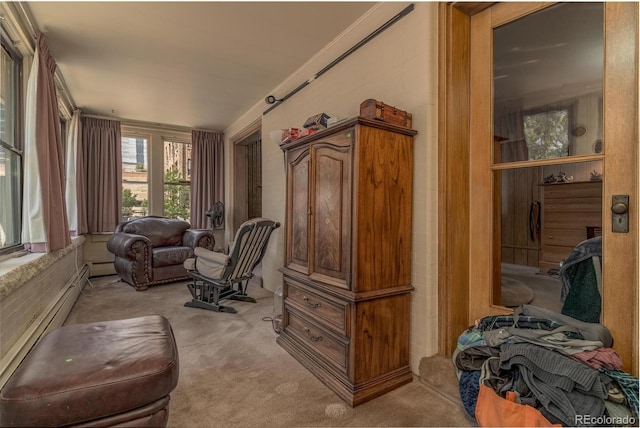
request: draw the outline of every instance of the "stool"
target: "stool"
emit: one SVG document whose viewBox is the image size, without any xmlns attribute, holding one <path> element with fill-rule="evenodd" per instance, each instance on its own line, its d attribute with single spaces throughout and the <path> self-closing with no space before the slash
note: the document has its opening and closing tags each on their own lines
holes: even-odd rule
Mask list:
<svg viewBox="0 0 640 428">
<path fill-rule="evenodd" d="M 165 427 L 169 414 L 169 393 L 176 387 L 179 375 L 178 353 L 171 326 L 166 318 L 155 315 L 128 319 L 64 326 L 45 335 L 32 349 L 10 378 L 0 393 L 0 426 L 111 426 L 120 424 L 139 427 Z"/>
</svg>

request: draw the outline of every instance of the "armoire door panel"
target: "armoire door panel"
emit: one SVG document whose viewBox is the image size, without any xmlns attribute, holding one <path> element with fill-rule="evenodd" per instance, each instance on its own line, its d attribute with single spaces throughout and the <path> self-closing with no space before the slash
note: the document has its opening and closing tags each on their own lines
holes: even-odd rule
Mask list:
<svg viewBox="0 0 640 428">
<path fill-rule="evenodd" d="M 360 165 L 368 165 L 359 169 L 356 180 L 356 208 L 358 219 L 356 231 L 357 242 L 354 270 L 359 283 L 351 285 L 358 291 L 369 291 L 387 287 L 391 284 L 408 286 L 411 282 L 412 212 L 406 208 L 411 206 L 413 198 L 413 137 L 387 131 L 382 131 L 359 127 L 358 139 L 364 142 L 356 147 Z"/>
<path fill-rule="evenodd" d="M 292 153 L 288 160 L 288 173 L 289 181 L 287 185 L 289 188 L 287 200 L 289 220 L 287 223 L 287 236 L 290 242 L 287 246 L 287 267 L 300 272 L 307 274 L 309 269 L 309 202 L 310 158 L 309 151 L 306 150 L 300 153 Z"/>
<path fill-rule="evenodd" d="M 345 289 L 349 289 L 348 278 L 349 271 L 350 239 L 349 226 L 351 198 L 351 155 L 349 146 L 338 147 L 327 144 L 317 144 L 313 150 L 313 159 L 314 163 L 312 217 L 314 244 L 314 257 L 311 270 L 313 274 L 325 275 L 330 278 L 332 283 Z"/>
<path fill-rule="evenodd" d="M 317 251 L 315 268 L 338 273 L 343 269 L 341 237 L 343 228 L 341 215 L 344 209 L 342 205 L 344 189 L 342 185 L 344 168 L 342 160 L 329 156 L 324 156 L 318 158 L 317 167 L 317 174 L 322 177 L 322 185 L 316 187 L 315 215 L 316 219 L 315 225 L 316 245 Z"/>
</svg>

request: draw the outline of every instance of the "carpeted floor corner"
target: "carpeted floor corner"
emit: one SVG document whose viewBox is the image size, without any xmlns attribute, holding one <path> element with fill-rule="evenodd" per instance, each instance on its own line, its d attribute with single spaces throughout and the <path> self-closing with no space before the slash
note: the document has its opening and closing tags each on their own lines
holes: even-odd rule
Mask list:
<svg viewBox="0 0 640 428">
<path fill-rule="evenodd" d="M 347 405 L 276 343 L 277 333 L 273 330 L 271 322 L 262 319 L 273 316 L 273 293 L 259 287 L 259 280 L 250 285 L 248 294 L 257 299 L 257 304 L 231 301 L 226 302 L 238 310 L 237 314 L 219 313 L 182 306 L 191 298 L 184 282 L 153 287 L 141 293 L 113 276 L 92 279 L 74 306 L 65 324 L 73 324 L 157 314 L 169 318 L 179 347 L 180 375 L 178 385 L 171 395 L 169 427 L 323 427 L 356 426 L 361 427 L 474 426 L 474 421 L 469 418 L 460 404 L 453 401 L 417 379 L 383 396 L 354 408 Z"/>
</svg>

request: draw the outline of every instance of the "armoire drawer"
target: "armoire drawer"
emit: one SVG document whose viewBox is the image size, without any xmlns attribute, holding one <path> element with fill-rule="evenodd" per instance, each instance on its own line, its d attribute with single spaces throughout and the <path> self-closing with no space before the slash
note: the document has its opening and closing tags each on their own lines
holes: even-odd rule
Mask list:
<svg viewBox="0 0 640 428">
<path fill-rule="evenodd" d="M 286 304 L 295 306 L 311 315 L 311 316 L 328 325 L 335 328 L 336 332 L 343 335 L 348 335 L 348 328 L 347 328 L 349 305 L 346 301 L 333 300 L 311 291 L 303 286 L 293 282 L 289 279 L 285 279 L 287 286 Z"/>
<path fill-rule="evenodd" d="M 348 339 L 340 340 L 321 327 L 305 319 L 296 313 L 285 308 L 287 323 L 286 328 L 288 334 L 318 357 L 324 360 L 333 366 L 345 375 L 347 371 Z"/>
</svg>

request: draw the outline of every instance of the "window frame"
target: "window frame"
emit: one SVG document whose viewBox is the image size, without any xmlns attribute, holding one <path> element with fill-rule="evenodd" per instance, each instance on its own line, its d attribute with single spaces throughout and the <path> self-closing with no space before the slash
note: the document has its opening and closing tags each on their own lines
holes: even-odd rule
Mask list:
<svg viewBox="0 0 640 428">
<path fill-rule="evenodd" d="M 192 164 L 192 143 L 190 139 L 188 140 L 180 138 L 164 137 L 162 139 L 163 151 L 162 149 L 163 157 L 163 170 L 162 175 L 163 179 L 162 182 L 163 190 L 162 188 L 163 198 L 163 216 L 167 217 L 166 208 L 167 197 L 166 199 L 167 186 L 177 186 L 189 189 L 189 205 L 187 218 L 182 220 L 189 221 L 191 210 L 191 203 L 190 192 L 192 181 L 191 182 Z M 166 181 L 166 175 L 168 171 L 167 166 L 166 149 L 167 143 L 174 144 L 181 144 L 188 147 L 185 152 L 188 150 L 189 155 L 185 160 L 185 165 L 187 177 L 185 179 L 174 182 Z M 172 219 L 177 217 L 168 217 Z"/>
<path fill-rule="evenodd" d="M 124 184 L 125 183 L 124 176 L 124 161 L 122 155 L 122 140 L 126 138 L 136 140 L 141 139 L 146 141 L 146 168 L 147 176 L 146 178 L 147 196 L 146 200 L 147 204 L 145 216 L 152 215 L 150 211 L 150 204 L 152 188 L 151 165 L 151 141 L 152 143 L 151 135 L 145 134 L 141 134 L 134 132 L 123 132 L 121 136 L 121 147 L 120 160 L 122 167 L 121 176 L 122 190 L 123 194 L 125 189 Z M 124 200 L 121 209 L 121 221 L 126 221 L 134 218 L 138 218 L 142 216 L 132 216 L 128 219 L 124 219 Z"/>
<path fill-rule="evenodd" d="M 556 105 L 547 105 L 539 107 L 531 108 L 522 111 L 522 132 L 525 137 L 525 141 L 528 150 L 529 144 L 526 140 L 526 118 L 530 116 L 534 116 L 542 114 L 548 114 L 554 112 L 566 112 L 567 118 L 567 141 L 566 154 L 563 156 L 548 157 L 540 159 L 528 159 L 529 161 L 533 161 L 551 159 L 555 159 L 574 156 L 574 149 L 575 143 L 572 131 L 575 119 L 574 120 L 575 104 L 573 103 L 564 103 Z"/>
<path fill-rule="evenodd" d="M 22 219 L 23 210 L 22 203 L 24 195 L 24 133 L 23 129 L 24 119 L 23 75 L 23 56 L 15 46 L 10 38 L 3 28 L 0 31 L 0 48 L 7 52 L 13 63 L 13 105 L 14 109 L 13 114 L 13 142 L 11 143 L 0 139 L 0 146 L 18 156 L 19 166 L 19 189 L 18 191 L 20 196 L 18 220 L 19 224 L 18 229 L 19 242 L 18 243 L 0 248 L 0 255 L 4 255 L 23 250 L 22 233 L 23 226 Z"/>
<path fill-rule="evenodd" d="M 164 181 L 165 169 L 164 165 L 165 155 L 164 148 L 165 142 L 178 143 L 190 143 L 193 148 L 190 130 L 178 128 L 178 127 L 167 129 L 151 125 L 123 121 L 121 128 L 121 138 L 142 138 L 147 140 L 148 184 L 148 208 L 146 214 L 148 216 L 156 216 L 167 217 L 167 213 L 165 213 L 165 179 Z M 189 173 L 189 163 L 187 159 L 186 166 Z M 191 171 L 193 166 L 191 163 Z"/>
</svg>

